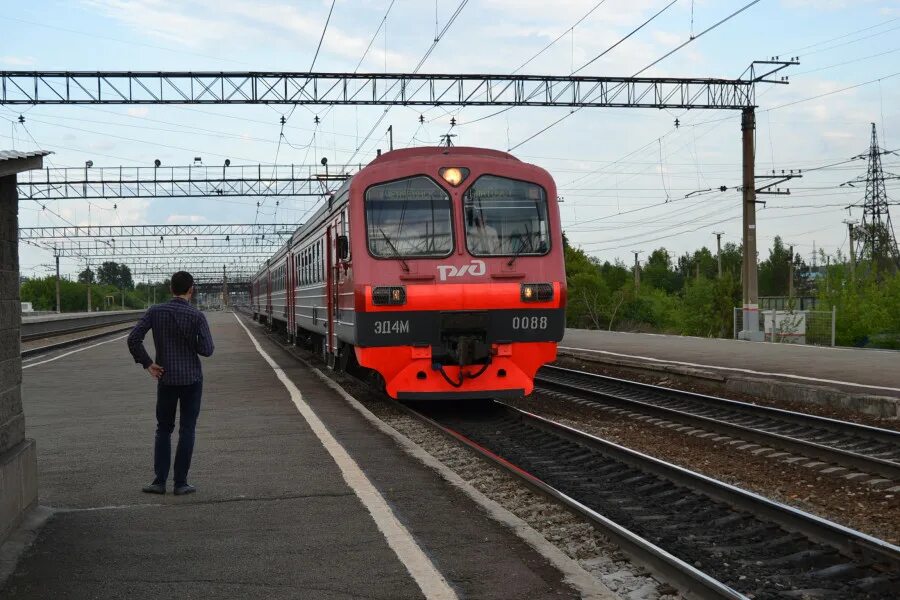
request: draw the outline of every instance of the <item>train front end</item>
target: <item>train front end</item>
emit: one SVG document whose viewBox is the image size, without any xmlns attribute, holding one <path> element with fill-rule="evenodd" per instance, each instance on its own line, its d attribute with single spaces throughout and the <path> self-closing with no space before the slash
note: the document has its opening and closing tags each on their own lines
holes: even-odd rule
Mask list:
<svg viewBox="0 0 900 600">
<path fill-rule="evenodd" d="M 354 214 L 364 216 L 351 221 L 354 278 L 355 352 L 357 363 L 381 374 L 388 394 L 397 399 L 460 399 L 530 395 L 537 368 L 556 359 L 556 346 L 564 334 L 566 294 L 563 249 L 555 185 L 548 172 L 497 151 L 458 147 L 403 150 L 384 155 L 354 177 Z"/>
</svg>

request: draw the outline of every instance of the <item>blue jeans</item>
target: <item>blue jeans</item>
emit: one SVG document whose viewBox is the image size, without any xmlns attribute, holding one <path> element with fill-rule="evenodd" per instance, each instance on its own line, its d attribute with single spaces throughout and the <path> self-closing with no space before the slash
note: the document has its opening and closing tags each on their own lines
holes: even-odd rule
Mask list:
<svg viewBox="0 0 900 600">
<path fill-rule="evenodd" d="M 158 384 L 156 413 L 157 419 L 154 452 L 154 464 L 155 478 L 154 483 L 163 484 L 167 481 L 171 460 L 171 435 L 174 430 L 176 411 L 179 401 L 181 401 L 179 435 L 174 466 L 174 481 L 176 486 L 187 484 L 187 474 L 190 467 L 195 438 L 195 428 L 200 409 L 202 390 L 202 380 L 189 385 L 170 385 Z"/>
</svg>

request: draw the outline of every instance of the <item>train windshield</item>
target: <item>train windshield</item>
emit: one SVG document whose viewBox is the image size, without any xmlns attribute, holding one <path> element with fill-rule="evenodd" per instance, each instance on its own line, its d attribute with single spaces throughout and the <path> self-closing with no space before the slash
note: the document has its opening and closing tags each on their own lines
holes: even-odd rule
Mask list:
<svg viewBox="0 0 900 600">
<path fill-rule="evenodd" d="M 449 194 L 431 179 L 422 175 L 371 187 L 366 191 L 365 196 L 368 248 L 373 256 L 383 258 L 404 257 L 448 256 L 452 250 L 451 203 Z"/>
<path fill-rule="evenodd" d="M 479 256 L 506 255 L 543 255 L 549 251 L 548 211 L 545 190 L 536 184 L 495 176 L 484 175 L 478 178 L 464 194 L 464 207 L 467 248 L 472 255 Z"/>
</svg>

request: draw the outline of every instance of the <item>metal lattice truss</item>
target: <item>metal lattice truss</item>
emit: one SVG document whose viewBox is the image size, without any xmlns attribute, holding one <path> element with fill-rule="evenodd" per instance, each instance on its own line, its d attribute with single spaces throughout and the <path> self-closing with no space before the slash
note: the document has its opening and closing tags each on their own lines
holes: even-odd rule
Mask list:
<svg viewBox="0 0 900 600">
<path fill-rule="evenodd" d="M 542 75 L 317 73 L 262 72 L 1 71 L 0 76 L 0 103 L 9 105 L 62 104 L 266 104 L 417 106 L 526 106 L 715 109 L 741 109 L 755 105 L 755 83 L 762 78 L 738 79 L 564 76 Z"/>
<path fill-rule="evenodd" d="M 252 238 L 264 239 L 268 236 L 279 242 L 293 234 L 297 227 L 293 225 L 279 224 L 172 224 L 168 225 L 120 225 L 45 227 L 19 228 L 19 240 L 69 240 L 75 238 L 101 238 L 105 240 L 112 238 L 135 238 L 144 237 L 157 238 L 180 237 L 184 236 L 202 238 L 212 237 L 225 239 Z"/>
<path fill-rule="evenodd" d="M 135 281 L 139 283 L 145 281 L 160 282 L 171 278 L 173 273 L 184 268 L 174 264 L 172 269 L 132 269 L 132 276 Z M 221 269 L 215 270 L 216 269 L 197 270 L 183 269 L 189 271 L 193 277 L 196 285 L 216 285 L 221 286 L 223 279 L 223 274 Z M 254 272 L 226 272 L 228 285 L 231 289 L 234 285 L 241 284 L 248 284 L 250 281 Z"/>
<path fill-rule="evenodd" d="M 320 197 L 326 195 L 348 178 L 351 168 L 343 164 L 329 169 L 331 173 L 315 173 L 316 167 L 301 165 L 277 165 L 207 166 L 200 165 L 180 167 L 130 167 L 45 169 L 23 173 L 18 179 L 17 186 L 19 198 L 35 200 L 94 199 L 217 197 Z"/>
<path fill-rule="evenodd" d="M 105 258 L 109 259 L 133 257 L 172 256 L 224 256 L 251 255 L 257 257 L 268 258 L 284 243 L 280 238 L 241 238 L 236 240 L 179 238 L 158 240 L 137 238 L 131 238 L 103 240 L 96 239 L 59 242 L 30 243 L 52 252 L 61 257 L 84 258 Z"/>
<path fill-rule="evenodd" d="M 266 260 L 250 256 L 180 256 L 162 257 L 156 256 L 152 257 L 135 257 L 126 262 L 131 269 L 168 269 L 174 266 L 190 272 L 190 266 L 202 271 L 217 268 L 221 272 L 223 267 L 229 272 L 233 270 L 249 271 L 256 272 Z"/>
</svg>

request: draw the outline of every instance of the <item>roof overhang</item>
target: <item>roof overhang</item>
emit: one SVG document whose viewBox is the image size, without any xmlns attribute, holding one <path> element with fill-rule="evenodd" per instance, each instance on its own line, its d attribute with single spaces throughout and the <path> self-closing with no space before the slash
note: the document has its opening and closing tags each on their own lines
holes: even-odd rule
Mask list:
<svg viewBox="0 0 900 600">
<path fill-rule="evenodd" d="M 49 151 L 41 150 L 29 152 L 7 151 L 0 150 L 0 177 L 4 177 L 17 174 L 21 172 L 43 168 L 43 157 L 52 153 Z"/>
</svg>

